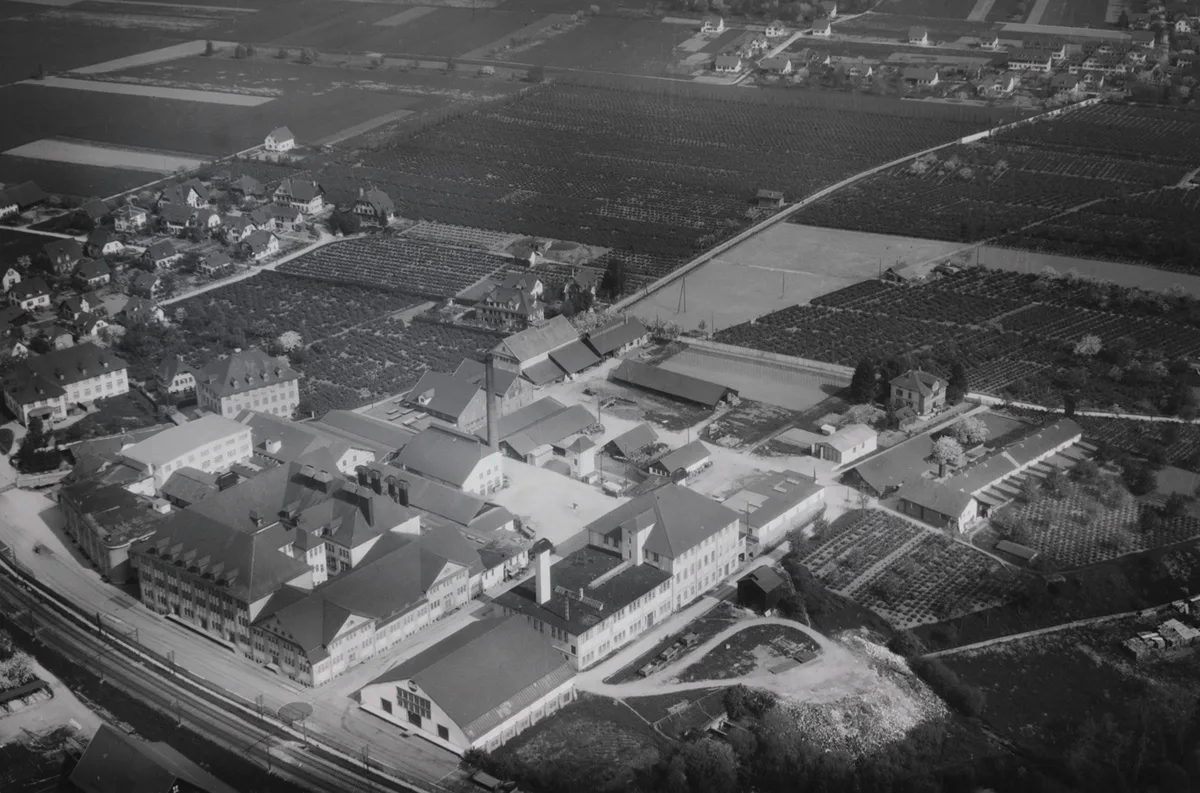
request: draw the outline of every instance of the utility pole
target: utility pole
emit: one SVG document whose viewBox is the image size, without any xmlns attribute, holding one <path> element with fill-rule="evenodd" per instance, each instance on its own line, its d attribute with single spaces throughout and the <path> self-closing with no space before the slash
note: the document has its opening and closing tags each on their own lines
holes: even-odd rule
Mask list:
<svg viewBox="0 0 1200 793">
<path fill-rule="evenodd" d="M 177 722 L 177 726 L 182 726 L 183 721 L 182 716 L 182 708 L 180 700 L 177 697 L 174 702 L 176 712 Z"/>
<path fill-rule="evenodd" d="M 167 659 L 169 668 L 172 675 L 174 675 L 176 671 L 175 668 L 175 654 L 174 650 L 168 650 L 167 655 Z"/>
<path fill-rule="evenodd" d="M 258 712 L 259 718 L 262 719 L 264 718 L 264 695 L 260 693 L 256 696 L 255 700 Z"/>
</svg>

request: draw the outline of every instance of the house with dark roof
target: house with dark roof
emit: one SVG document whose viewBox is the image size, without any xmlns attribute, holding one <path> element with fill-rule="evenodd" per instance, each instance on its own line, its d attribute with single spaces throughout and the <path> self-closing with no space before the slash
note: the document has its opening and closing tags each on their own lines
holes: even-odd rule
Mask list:
<svg viewBox="0 0 1200 793">
<path fill-rule="evenodd" d="M 200 408 L 230 418 L 247 409 L 256 410 L 284 417 L 291 417 L 299 403 L 298 384 L 300 375 L 281 358 L 274 358 L 258 348 L 249 348 L 209 362 L 196 376 L 197 401 Z"/>
<path fill-rule="evenodd" d="M 174 244 L 169 238 L 155 242 L 148 246 L 143 254 L 143 260 L 156 268 L 163 269 L 170 267 L 181 259 L 183 254 L 175 248 Z"/>
<path fill-rule="evenodd" d="M 197 272 L 203 275 L 214 278 L 219 276 L 234 267 L 233 262 L 228 254 L 222 251 L 216 251 L 205 256 L 200 260 L 197 266 Z"/>
<path fill-rule="evenodd" d="M 747 542 L 756 544 L 760 551 L 773 547 L 782 541 L 790 531 L 809 525 L 826 511 L 825 490 L 814 478 L 795 471 L 769 472 L 745 482 L 739 490 L 720 503 L 740 514 L 742 532 L 747 535 Z"/>
<path fill-rule="evenodd" d="M 436 426 L 432 426 L 417 434 L 400 451 L 395 460 L 397 467 L 469 493 L 484 495 L 499 490 L 503 482 L 503 456 L 499 450 L 489 448 L 486 443 L 475 436 Z"/>
<path fill-rule="evenodd" d="M 188 759 L 165 743 L 153 743 L 125 734 L 105 722 L 90 740 L 83 754 L 70 770 L 63 789 L 79 793 L 236 793 L 234 789 Z"/>
<path fill-rule="evenodd" d="M 323 432 L 332 434 L 355 446 L 375 450 L 378 459 L 390 458 L 396 454 L 398 450 L 409 442 L 424 426 L 415 428 L 347 410 L 332 410 L 313 423 L 319 426 Z"/>
<path fill-rule="evenodd" d="M 901 78 L 905 83 L 913 86 L 932 87 L 938 85 L 941 81 L 940 73 L 936 67 L 929 67 L 909 66 L 903 68 L 901 74 Z"/>
<path fill-rule="evenodd" d="M 408 731 L 417 730 L 428 740 L 460 754 L 473 748 L 491 751 L 574 699 L 574 669 L 563 654 L 548 644 L 526 620 L 513 616 L 475 621 L 371 681 L 359 692 L 362 708 Z"/>
<path fill-rule="evenodd" d="M 229 184 L 229 192 L 240 200 L 251 199 L 260 199 L 266 197 L 266 192 L 262 184 L 256 179 L 248 175 L 243 174 Z"/>
<path fill-rule="evenodd" d="M 168 186 L 159 194 L 158 204 L 160 211 L 168 205 L 177 205 L 190 209 L 194 209 L 202 207 L 209 203 L 210 195 L 208 187 L 197 179 L 193 178 L 181 184 Z"/>
<path fill-rule="evenodd" d="M 90 233 L 87 240 L 87 252 L 89 256 L 98 257 L 120 253 L 124 248 L 123 242 L 117 237 L 115 232 L 102 228 L 97 228 Z"/>
<path fill-rule="evenodd" d="M 222 219 L 221 232 L 226 243 L 234 244 L 242 242 L 252 233 L 259 229 L 258 225 L 253 221 L 249 215 L 237 215 L 227 214 Z"/>
<path fill-rule="evenodd" d="M 927 28 L 918 26 L 914 26 L 909 28 L 908 37 L 908 43 L 927 47 L 930 43 L 929 32 Z"/>
<path fill-rule="evenodd" d="M 609 376 L 612 381 L 714 409 L 724 401 L 735 405 L 739 397 L 737 391 L 731 387 L 692 376 L 674 372 L 639 361 L 625 359 Z"/>
<path fill-rule="evenodd" d="M 5 268 L 3 275 L 0 278 L 0 291 L 6 293 L 16 284 L 22 280 L 22 274 L 14 267 L 9 266 Z"/>
<path fill-rule="evenodd" d="M 102 575 L 120 586 L 134 575 L 129 562 L 129 551 L 133 543 L 153 536 L 161 517 L 152 510 L 147 500 L 134 494 L 122 484 L 115 484 L 96 479 L 66 482 L 59 491 L 58 502 L 63 514 L 65 530 L 83 553 L 96 567 Z"/>
<path fill-rule="evenodd" d="M 387 193 L 374 187 L 364 190 L 360 188 L 359 195 L 352 208 L 353 212 L 363 218 L 384 225 L 391 222 L 396 216 L 394 203 Z"/>
<path fill-rule="evenodd" d="M 4 397 L 7 408 L 27 427 L 30 416 L 37 415 L 51 422 L 66 419 L 69 406 L 123 394 L 128 391 L 127 364 L 108 350 L 88 342 L 26 359 L 15 366 L 4 384 Z"/>
<path fill-rule="evenodd" d="M 264 230 L 257 230 L 248 234 L 241 243 L 248 256 L 255 261 L 261 261 L 278 253 L 280 249 L 279 239 L 274 233 Z"/>
<path fill-rule="evenodd" d="M 160 295 L 162 280 L 158 274 L 139 270 L 129 282 L 129 291 L 135 295 L 155 301 Z"/>
<path fill-rule="evenodd" d="M 682 482 L 706 468 L 712 464 L 711 452 L 703 442 L 697 439 L 678 449 L 669 451 L 648 465 L 648 472 L 654 475 L 668 477 L 677 482 Z"/>
<path fill-rule="evenodd" d="M 536 392 L 531 383 L 512 370 L 494 366 L 492 386 L 493 396 L 498 400 L 499 414 L 503 415 L 531 403 L 536 398 Z M 458 379 L 467 381 L 479 388 L 486 388 L 486 365 L 473 359 L 467 358 L 460 363 L 453 376 Z"/>
<path fill-rule="evenodd" d="M 31 278 L 20 281 L 10 288 L 8 292 L 9 302 L 25 311 L 30 311 L 46 307 L 50 305 L 51 292 L 43 278 Z"/>
<path fill-rule="evenodd" d="M 43 255 L 54 273 L 63 275 L 72 273 L 77 263 L 85 257 L 83 247 L 76 239 L 57 239 L 43 246 Z"/>
<path fill-rule="evenodd" d="M 193 208 L 185 203 L 170 203 L 161 205 L 157 211 L 158 228 L 172 234 L 180 234 L 185 231 L 192 216 Z"/>
<path fill-rule="evenodd" d="M 111 281 L 112 271 L 106 262 L 100 259 L 89 259 L 83 261 L 77 266 L 74 276 L 77 282 L 82 286 L 88 289 L 94 289 Z"/>
<path fill-rule="evenodd" d="M 165 312 L 152 300 L 132 295 L 126 303 L 118 313 L 116 318 L 124 324 L 133 324 L 141 322 L 156 322 L 161 323 L 165 321 Z"/>
<path fill-rule="evenodd" d="M 566 405 L 553 398 L 546 397 L 501 417 L 497 421 L 497 430 L 500 447 L 506 455 L 538 467 L 543 466 L 555 456 L 555 445 L 563 450 L 597 422 L 596 416 L 586 407 L 578 404 Z"/>
<path fill-rule="evenodd" d="M 13 212 L 12 207 L 16 207 L 16 211 L 23 211 L 46 201 L 49 196 L 32 180 L 8 187 L 0 192 L 0 217 Z"/>
<path fill-rule="evenodd" d="M 767 565 L 763 565 L 739 579 L 737 588 L 738 604 L 764 614 L 776 607 L 779 602 L 789 591 L 782 576 L 773 568 Z"/>
<path fill-rule="evenodd" d="M 173 471 L 159 488 L 160 495 L 176 507 L 183 509 L 191 506 L 218 492 L 218 474 L 184 466 Z"/>
<path fill-rule="evenodd" d="M 59 301 L 57 313 L 60 319 L 71 321 L 76 320 L 79 316 L 92 310 L 92 306 L 86 296 L 72 296 Z"/>
<path fill-rule="evenodd" d="M 892 407 L 910 407 L 920 416 L 927 416 L 944 407 L 946 398 L 946 382 L 937 376 L 919 369 L 914 369 L 903 373 L 890 381 Z"/>
<path fill-rule="evenodd" d="M 672 587 L 676 608 L 680 608 L 730 575 L 738 566 L 744 546 L 739 533 L 741 516 L 733 510 L 697 492 L 677 484 L 669 484 L 630 500 L 586 526 L 591 545 L 613 550 L 634 565 L 652 565 L 672 575 Z"/>
<path fill-rule="evenodd" d="M 560 315 L 536 326 L 528 328 L 507 337 L 491 351 L 498 368 L 505 368 L 527 377 L 537 386 L 562 377 L 562 371 L 549 359 L 550 353 L 579 339 L 579 334 L 566 318 Z"/>
<path fill-rule="evenodd" d="M 723 54 L 716 56 L 713 62 L 713 70 L 719 73 L 736 73 L 741 71 L 743 67 L 743 62 L 741 57 L 736 54 Z"/>
<path fill-rule="evenodd" d="M 133 204 L 125 204 L 118 208 L 113 215 L 114 230 L 119 233 L 136 233 L 146 228 L 149 222 L 149 213 L 146 209 Z"/>
<path fill-rule="evenodd" d="M 486 426 L 487 401 L 483 388 L 469 381 L 446 373 L 427 370 L 404 399 L 405 403 L 463 432 L 474 432 Z"/>
<path fill-rule="evenodd" d="M 259 411 L 243 410 L 236 417 L 237 421 L 251 428 L 253 443 L 253 459 L 269 465 L 293 462 L 320 449 L 327 449 L 335 459 L 337 468 L 343 474 L 352 475 L 358 467 L 375 461 L 379 455 L 375 449 L 365 444 L 356 443 L 329 430 L 316 422 L 294 422 L 287 418 Z"/>
<path fill-rule="evenodd" d="M 544 320 L 545 305 L 530 292 L 520 289 L 515 289 L 499 286 L 489 291 L 477 305 L 476 309 L 480 318 L 489 324 L 503 328 L 526 328 Z"/>
<path fill-rule="evenodd" d="M 616 460 L 621 461 L 629 460 L 643 450 L 657 443 L 659 438 L 653 427 L 648 424 L 643 423 L 636 426 L 612 439 L 605 444 L 604 451 Z"/>
<path fill-rule="evenodd" d="M 299 210 L 306 214 L 319 213 L 324 207 L 324 190 L 319 184 L 313 181 L 294 179 L 284 179 L 276 189 L 273 194 L 274 201 Z"/>
</svg>

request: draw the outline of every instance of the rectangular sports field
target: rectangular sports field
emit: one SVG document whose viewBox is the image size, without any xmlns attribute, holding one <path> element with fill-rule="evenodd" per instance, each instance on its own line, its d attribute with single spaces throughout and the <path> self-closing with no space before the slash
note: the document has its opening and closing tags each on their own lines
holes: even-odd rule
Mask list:
<svg viewBox="0 0 1200 793">
<path fill-rule="evenodd" d="M 689 274 L 633 305 L 630 310 L 638 317 L 670 319 L 689 329 L 696 328 L 702 320 L 714 331 L 796 304 L 807 303 L 813 298 L 879 275 L 880 271 L 901 260 L 910 264 L 943 257 L 963 247 L 960 243 L 851 232 L 785 223 L 780 223 L 738 245 Z M 682 310 L 681 292 L 686 299 L 686 310 Z"/>
</svg>

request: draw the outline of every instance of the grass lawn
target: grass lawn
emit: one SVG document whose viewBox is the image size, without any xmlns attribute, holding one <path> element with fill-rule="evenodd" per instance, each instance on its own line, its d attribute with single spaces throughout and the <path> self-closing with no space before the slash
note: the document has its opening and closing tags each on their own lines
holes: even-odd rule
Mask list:
<svg viewBox="0 0 1200 793">
<path fill-rule="evenodd" d="M 783 650 L 778 649 L 770 643 L 777 638 L 785 639 L 807 649 L 816 650 L 816 644 L 800 630 L 780 625 L 755 625 L 741 630 L 728 638 L 679 675 L 680 682 L 692 682 L 704 680 L 720 680 L 740 677 L 789 657 Z"/>
<path fill-rule="evenodd" d="M 141 394 L 132 391 L 126 394 L 97 401 L 93 411 L 63 432 L 77 438 L 99 437 L 156 425 L 163 422 Z"/>
<path fill-rule="evenodd" d="M 510 755 L 533 766 L 567 760 L 585 777 L 594 780 L 597 786 L 620 790 L 636 768 L 643 768 L 655 764 L 666 744 L 641 717 L 623 703 L 607 698 L 580 694 L 579 699 L 523 732 L 498 751 L 500 755 Z"/>
<path fill-rule="evenodd" d="M 640 679 L 638 670 L 676 642 L 680 636 L 691 633 L 696 633 L 700 640 L 691 648 L 685 649 L 671 664 L 677 667 L 681 661 L 688 656 L 693 649 L 737 622 L 738 618 L 732 606 L 726 602 L 722 602 L 700 617 L 694 620 L 677 633 L 665 638 L 651 649 L 604 681 L 607 683 L 618 684 Z"/>
<path fill-rule="evenodd" d="M 720 687 L 677 692 L 651 697 L 628 698 L 626 704 L 664 733 L 673 738 L 681 738 L 688 730 L 704 726 L 725 713 L 723 699 L 726 688 Z"/>
<path fill-rule="evenodd" d="M 937 17 L 950 19 L 965 20 L 974 7 L 974 0 L 893 0 L 879 6 L 879 11 L 894 14 L 913 15 L 925 17 Z"/>
</svg>

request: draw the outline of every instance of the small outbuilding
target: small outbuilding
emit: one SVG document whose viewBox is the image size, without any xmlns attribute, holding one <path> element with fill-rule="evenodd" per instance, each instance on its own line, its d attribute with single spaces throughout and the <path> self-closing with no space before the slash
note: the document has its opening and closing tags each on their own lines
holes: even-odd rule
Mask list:
<svg viewBox="0 0 1200 793">
<path fill-rule="evenodd" d="M 771 567 L 763 565 L 738 580 L 737 591 L 739 605 L 763 613 L 775 608 L 783 597 L 788 594 L 788 589 L 781 575 Z"/>
<path fill-rule="evenodd" d="M 756 193 L 756 203 L 759 208 L 781 208 L 784 204 L 784 195 L 781 191 L 761 189 Z"/>
</svg>

